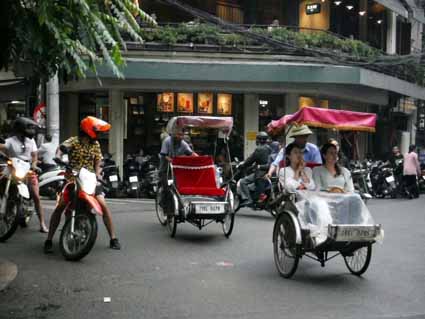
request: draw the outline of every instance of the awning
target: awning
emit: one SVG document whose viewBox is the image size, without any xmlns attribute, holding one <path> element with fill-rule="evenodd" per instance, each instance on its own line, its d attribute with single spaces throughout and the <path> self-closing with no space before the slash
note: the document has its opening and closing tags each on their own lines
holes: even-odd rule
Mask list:
<svg viewBox="0 0 425 319">
<path fill-rule="evenodd" d="M 385 7 L 396 13 L 401 16 L 407 18 L 409 17 L 408 12 L 407 10 L 399 0 L 375 0 L 375 2 L 379 3 Z"/>
<path fill-rule="evenodd" d="M 412 14 L 412 18 L 420 22 L 425 24 L 425 18 L 424 11 L 422 8 L 418 7 L 415 1 L 416 0 L 405 0 L 411 9 Z"/>
</svg>

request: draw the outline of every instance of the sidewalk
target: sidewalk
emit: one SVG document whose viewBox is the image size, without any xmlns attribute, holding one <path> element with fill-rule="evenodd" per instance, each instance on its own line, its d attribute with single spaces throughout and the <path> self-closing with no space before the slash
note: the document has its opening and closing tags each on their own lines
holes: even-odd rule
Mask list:
<svg viewBox="0 0 425 319">
<path fill-rule="evenodd" d="M 3 259 L 0 258 L 0 292 L 7 288 L 10 283 L 14 280 L 17 275 L 18 271 L 16 264 L 13 263 L 7 260 Z"/>
</svg>

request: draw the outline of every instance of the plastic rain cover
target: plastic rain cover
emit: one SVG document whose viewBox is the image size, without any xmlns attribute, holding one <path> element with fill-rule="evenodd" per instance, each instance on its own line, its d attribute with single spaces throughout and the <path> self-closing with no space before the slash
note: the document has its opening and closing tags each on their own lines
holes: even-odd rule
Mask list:
<svg viewBox="0 0 425 319">
<path fill-rule="evenodd" d="M 327 239 L 328 227 L 329 224 L 345 224 L 368 225 L 374 225 L 374 221 L 367 207 L 359 195 L 354 193 L 347 194 L 343 194 L 302 190 L 297 192 L 297 199 L 296 206 L 299 212 L 298 216 L 300 223 L 302 229 L 309 229 L 311 237 L 315 239 L 315 244 L 318 245 L 322 243 Z"/>
</svg>

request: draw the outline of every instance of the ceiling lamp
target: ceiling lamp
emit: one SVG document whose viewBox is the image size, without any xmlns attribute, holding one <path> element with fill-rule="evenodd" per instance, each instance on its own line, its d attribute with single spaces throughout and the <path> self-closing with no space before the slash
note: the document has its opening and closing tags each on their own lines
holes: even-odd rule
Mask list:
<svg viewBox="0 0 425 319">
<path fill-rule="evenodd" d="M 380 24 L 382 23 L 382 20 L 377 20 L 377 23 Z"/>
<path fill-rule="evenodd" d="M 349 10 L 351 10 L 355 7 L 351 5 L 347 5 L 346 8 Z"/>
<path fill-rule="evenodd" d="M 341 1 L 334 1 L 334 3 L 337 7 L 338 6 L 343 2 Z"/>
<path fill-rule="evenodd" d="M 360 16 L 364 16 L 366 13 L 366 11 L 360 11 L 359 14 Z"/>
</svg>

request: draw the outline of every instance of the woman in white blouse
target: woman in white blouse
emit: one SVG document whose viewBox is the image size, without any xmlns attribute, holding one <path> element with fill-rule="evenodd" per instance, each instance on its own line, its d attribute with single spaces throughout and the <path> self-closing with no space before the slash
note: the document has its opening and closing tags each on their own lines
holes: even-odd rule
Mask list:
<svg viewBox="0 0 425 319">
<path fill-rule="evenodd" d="M 304 190 L 315 190 L 315 185 L 314 181 L 312 177 L 312 172 L 310 168 L 306 167 L 304 161 L 303 157 L 303 153 L 300 147 L 296 143 L 292 143 L 287 146 L 285 150 L 286 162 L 286 167 L 279 172 L 279 180 L 282 186 L 289 191 Z"/>
<path fill-rule="evenodd" d="M 313 178 L 316 185 L 316 189 L 320 191 L 326 191 L 346 193 L 354 193 L 354 187 L 353 182 L 350 171 L 344 167 L 341 167 L 338 163 L 338 154 L 337 147 L 333 144 L 327 142 L 321 149 L 323 160 L 323 166 L 315 167 L 313 171 Z"/>
</svg>

